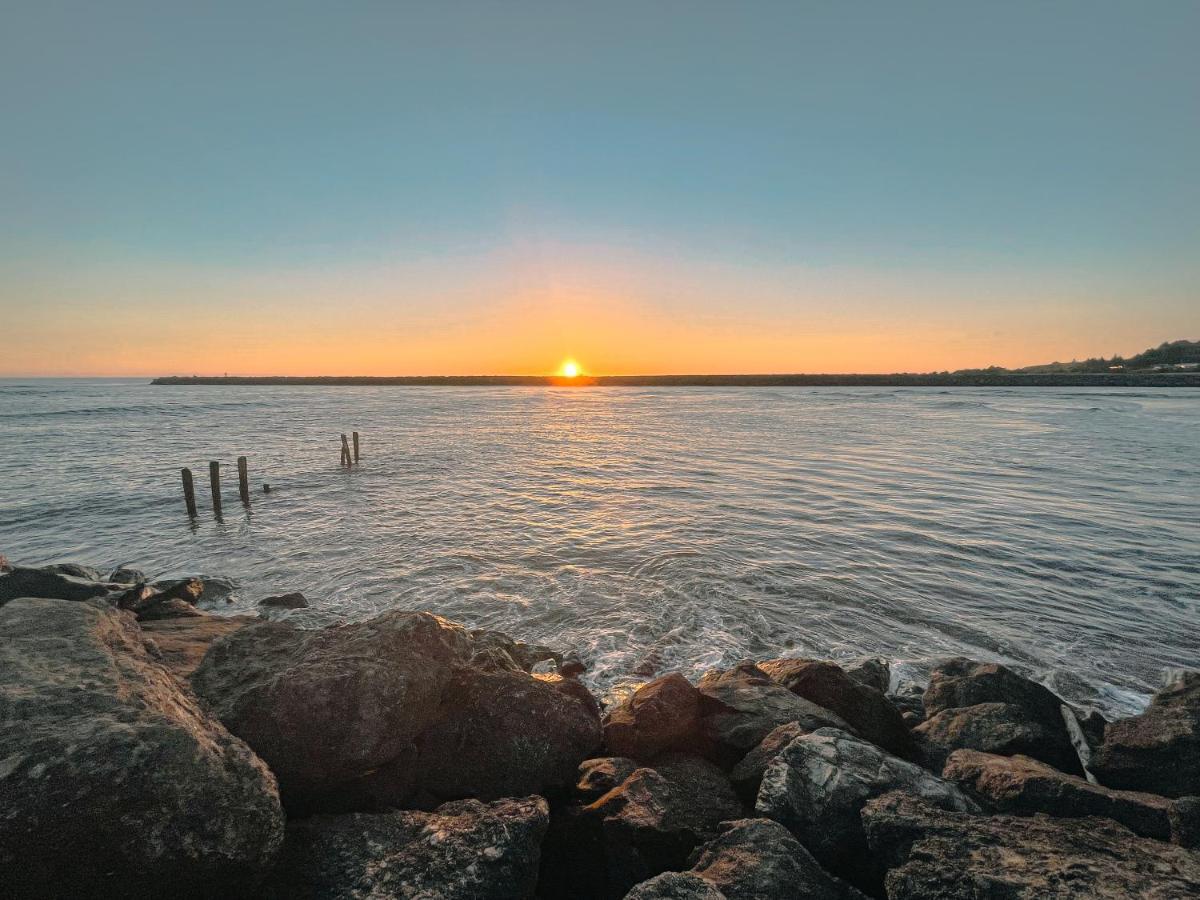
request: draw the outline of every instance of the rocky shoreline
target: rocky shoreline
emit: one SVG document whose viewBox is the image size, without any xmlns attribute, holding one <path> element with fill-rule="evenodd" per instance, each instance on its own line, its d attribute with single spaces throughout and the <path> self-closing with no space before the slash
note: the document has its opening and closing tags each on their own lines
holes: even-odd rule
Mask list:
<svg viewBox="0 0 1200 900">
<path fill-rule="evenodd" d="M 471 630 L 428 613 L 391 611 L 364 622 L 302 630 L 286 619 L 304 597 L 285 594 L 264 617 L 214 615 L 223 586 L 193 578 L 151 584 L 135 569 L 104 573 L 80 564 L 38 568 L 4 566 L 0 576 L 0 869 L 6 897 L 518 898 L 893 898 L 1189 897 L 1200 895 L 1200 672 L 1178 672 L 1141 715 L 1109 722 L 1000 664 L 956 658 L 939 663 L 926 686 L 891 693 L 887 662 L 869 658 L 850 666 L 809 659 L 749 660 L 691 682 L 675 672 L 659 676 L 605 710 L 580 679 L 586 661 L 493 631 Z"/>
</svg>

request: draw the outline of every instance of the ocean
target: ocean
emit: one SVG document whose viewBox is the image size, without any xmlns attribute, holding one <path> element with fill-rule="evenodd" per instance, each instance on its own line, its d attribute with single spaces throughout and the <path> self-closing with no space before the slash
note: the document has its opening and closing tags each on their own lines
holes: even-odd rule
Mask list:
<svg viewBox="0 0 1200 900">
<path fill-rule="evenodd" d="M 633 670 L 700 672 L 745 658 L 881 655 L 892 661 L 896 680 L 923 678 L 934 660 L 952 654 L 1003 661 L 1039 678 L 1069 699 L 1118 715 L 1138 711 L 1170 667 L 1200 667 L 1200 389 L 874 388 L 156 387 L 144 379 L 0 380 L 0 552 L 16 563 L 134 564 L 152 576 L 195 574 L 231 577 L 238 587 L 226 612 L 254 612 L 261 597 L 299 589 L 313 606 L 290 614 L 301 625 L 360 619 L 390 608 L 418 609 L 581 653 L 593 688 L 616 694 L 645 678 Z M 208 460 L 223 463 L 224 517 L 213 517 L 207 483 Z M 340 433 L 361 432 L 362 461 L 349 471 L 339 466 Z M 196 473 L 199 517 L 188 519 L 179 485 L 184 465 Z M 237 456 L 248 456 L 253 500 L 245 509 L 237 498 Z"/>
</svg>

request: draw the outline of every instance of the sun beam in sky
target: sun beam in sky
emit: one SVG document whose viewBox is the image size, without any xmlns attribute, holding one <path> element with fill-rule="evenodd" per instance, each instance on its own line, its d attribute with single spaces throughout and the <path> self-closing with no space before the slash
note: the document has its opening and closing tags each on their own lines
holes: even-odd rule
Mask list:
<svg viewBox="0 0 1200 900">
<path fill-rule="evenodd" d="M 582 372 L 581 368 L 575 360 L 571 359 L 566 359 L 561 365 L 558 373 L 561 377 L 570 378 L 575 378 Z"/>
</svg>

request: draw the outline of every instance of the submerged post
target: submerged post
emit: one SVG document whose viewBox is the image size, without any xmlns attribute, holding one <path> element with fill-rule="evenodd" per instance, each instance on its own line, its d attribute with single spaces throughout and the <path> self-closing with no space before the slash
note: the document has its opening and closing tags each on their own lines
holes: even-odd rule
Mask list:
<svg viewBox="0 0 1200 900">
<path fill-rule="evenodd" d="M 341 443 L 342 447 L 341 452 L 342 465 L 351 466 L 351 455 L 346 434 L 342 432 L 341 437 Z"/>
<path fill-rule="evenodd" d="M 220 466 L 218 461 L 210 461 L 209 465 L 210 483 L 214 514 L 219 517 L 222 515 L 222 509 L 220 487 Z"/>
<path fill-rule="evenodd" d="M 249 505 L 250 501 L 250 491 L 249 487 L 247 458 L 244 456 L 240 456 L 237 461 L 239 484 L 239 491 L 241 502 L 245 505 Z"/>
<path fill-rule="evenodd" d="M 353 458 L 355 463 L 359 463 L 359 433 L 356 431 L 352 432 L 353 448 Z"/>
<path fill-rule="evenodd" d="M 181 472 L 184 496 L 186 506 L 189 516 L 195 518 L 198 514 L 195 500 L 193 476 L 190 468 L 183 468 Z"/>
</svg>

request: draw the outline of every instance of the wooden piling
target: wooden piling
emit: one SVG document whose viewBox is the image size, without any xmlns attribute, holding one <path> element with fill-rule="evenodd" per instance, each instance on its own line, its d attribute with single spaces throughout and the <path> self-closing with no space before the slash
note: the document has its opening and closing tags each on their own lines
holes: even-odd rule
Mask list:
<svg viewBox="0 0 1200 900">
<path fill-rule="evenodd" d="M 356 431 L 352 432 L 353 448 L 353 458 L 355 463 L 359 463 L 359 433 Z"/>
<path fill-rule="evenodd" d="M 346 466 L 351 466 L 351 453 L 349 447 L 347 436 L 344 432 L 341 435 L 341 463 Z"/>
<path fill-rule="evenodd" d="M 220 484 L 220 464 L 216 461 L 210 461 L 209 465 L 210 483 L 214 514 L 220 518 L 222 511 Z"/>
<path fill-rule="evenodd" d="M 237 461 L 239 484 L 239 491 L 241 502 L 245 505 L 250 505 L 250 490 L 249 486 L 247 458 L 244 456 L 240 456 Z"/>
<path fill-rule="evenodd" d="M 183 468 L 181 472 L 184 496 L 186 506 L 189 516 L 194 518 L 198 515 L 195 498 L 193 476 L 190 468 Z"/>
</svg>

